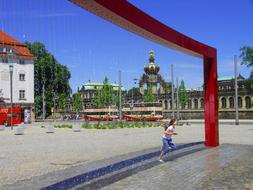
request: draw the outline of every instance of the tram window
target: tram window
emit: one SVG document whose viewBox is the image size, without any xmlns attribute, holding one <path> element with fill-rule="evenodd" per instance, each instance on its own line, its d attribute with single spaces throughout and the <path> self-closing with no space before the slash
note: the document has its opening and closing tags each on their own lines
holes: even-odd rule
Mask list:
<svg viewBox="0 0 253 190">
<path fill-rule="evenodd" d="M 8 117 L 14 117 L 12 118 L 16 117 L 19 117 L 19 114 L 7 114 Z"/>
</svg>

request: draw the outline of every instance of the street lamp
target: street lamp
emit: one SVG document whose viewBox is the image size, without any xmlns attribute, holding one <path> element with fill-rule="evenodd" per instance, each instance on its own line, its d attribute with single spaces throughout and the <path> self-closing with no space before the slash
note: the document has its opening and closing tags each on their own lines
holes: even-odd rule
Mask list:
<svg viewBox="0 0 253 190">
<path fill-rule="evenodd" d="M 133 80 L 135 85 L 134 86 L 132 89 L 132 105 L 131 106 L 133 110 L 134 104 L 134 100 L 133 96 L 134 90 L 136 83 L 138 80 L 139 79 L 134 78 Z"/>
<path fill-rule="evenodd" d="M 134 104 L 134 90 L 135 86 L 134 84 L 134 87 L 132 89 L 132 108 Z M 136 84 L 136 81 L 139 79 L 133 79 L 134 83 L 135 84 Z"/>
<path fill-rule="evenodd" d="M 56 109 L 56 95 L 55 90 L 54 88 L 53 97 L 53 104 L 54 106 L 53 113 L 54 123 L 55 121 L 56 117 L 55 119 Z"/>
<path fill-rule="evenodd" d="M 12 82 L 13 74 L 13 64 L 11 64 L 9 65 L 10 79 L 10 91 L 11 105 L 11 130 L 13 130 L 13 124 L 12 120 L 13 110 L 13 95 L 12 88 L 12 84 L 13 80 Z"/>
</svg>

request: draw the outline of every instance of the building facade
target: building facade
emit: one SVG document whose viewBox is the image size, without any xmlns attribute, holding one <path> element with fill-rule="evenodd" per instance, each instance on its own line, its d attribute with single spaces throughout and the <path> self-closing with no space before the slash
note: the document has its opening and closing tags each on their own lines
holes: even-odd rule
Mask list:
<svg viewBox="0 0 253 190">
<path fill-rule="evenodd" d="M 10 82 L 11 76 L 10 72 L 11 66 L 13 69 L 12 80 L 13 102 L 13 106 L 20 106 L 23 110 L 27 109 L 31 111 L 34 105 L 34 62 L 35 58 L 29 51 L 25 44 L 23 44 L 18 41 L 0 30 L 0 103 L 1 107 L 5 106 L 6 107 L 10 106 L 11 101 L 11 97 L 10 90 L 11 92 Z"/>
<path fill-rule="evenodd" d="M 154 52 L 152 49 L 149 54 L 149 64 L 143 68 L 145 72 L 140 78 L 139 84 L 140 88 L 140 92 L 142 96 L 143 95 L 145 94 L 145 89 L 146 91 L 149 86 L 151 88 L 152 94 L 156 95 L 159 94 L 164 94 L 164 90 L 165 82 L 163 78 L 159 73 L 160 67 L 155 64 L 154 53 Z"/>
<path fill-rule="evenodd" d="M 149 56 L 149 64 L 144 67 L 144 71 L 143 75 L 139 78 L 139 91 L 135 91 L 128 93 L 124 93 L 124 98 L 127 104 L 131 105 L 138 104 L 143 102 L 143 97 L 147 91 L 148 86 L 152 90 L 152 94 L 156 96 L 157 102 L 161 103 L 164 117 L 172 117 L 172 96 L 171 92 L 170 87 L 168 89 L 168 84 L 159 73 L 160 67 L 155 64 L 154 53 L 151 49 Z M 235 81 L 233 77 L 219 77 L 218 80 L 218 89 L 219 111 L 219 118 L 235 118 L 235 105 L 234 101 L 235 93 L 234 85 Z M 204 118 L 204 96 L 203 87 L 193 89 L 186 89 L 187 93 L 188 101 L 185 107 L 180 106 L 180 101 L 179 104 L 179 117 L 183 119 L 199 119 Z M 238 78 L 238 96 L 239 118 L 253 118 L 253 82 L 244 78 L 243 76 L 239 75 Z M 92 107 L 91 100 L 95 97 L 97 85 L 92 83 L 87 83 L 82 90 L 82 95 L 84 104 L 84 108 Z M 177 109 L 176 104 L 176 90 L 174 90 L 174 101 L 175 99 L 174 108 L 174 116 L 176 116 Z M 103 84 L 98 84 L 101 86 Z"/>
<path fill-rule="evenodd" d="M 93 102 L 93 100 L 95 97 L 97 93 L 97 90 L 101 89 L 103 87 L 103 83 L 99 83 L 89 82 L 85 84 L 82 87 L 78 88 L 78 94 L 80 94 L 83 104 L 83 110 L 91 108 L 94 108 L 95 106 Z M 119 85 L 114 83 L 111 83 L 112 88 L 115 93 L 116 95 L 119 89 Z M 126 92 L 123 86 L 122 88 L 121 86 L 122 93 L 124 96 Z M 116 100 L 112 100 L 112 103 L 113 101 L 115 105 L 116 104 Z"/>
</svg>

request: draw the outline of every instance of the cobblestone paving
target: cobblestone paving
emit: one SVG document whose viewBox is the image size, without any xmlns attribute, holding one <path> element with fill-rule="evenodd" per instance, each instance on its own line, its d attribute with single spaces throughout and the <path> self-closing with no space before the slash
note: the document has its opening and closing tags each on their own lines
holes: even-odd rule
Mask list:
<svg viewBox="0 0 253 190">
<path fill-rule="evenodd" d="M 177 189 L 181 190 L 186 189 L 246 189 L 253 189 L 253 146 L 243 145 L 223 145 L 218 148 L 216 148 L 205 150 L 173 160 L 171 160 L 144 171 L 138 173 L 124 179 L 102 188 L 104 190 L 160 190 Z"/>
<path fill-rule="evenodd" d="M 11 130 L 0 131 L 0 184 L 2 185 L 15 183 L 20 180 L 30 179 L 35 176 L 40 176 L 55 171 L 64 169 L 82 164 L 88 164 L 97 160 L 107 159 L 115 156 L 160 146 L 160 129 L 156 128 L 148 129 L 127 129 L 105 130 L 82 130 L 82 132 L 74 132 L 70 129 L 56 129 L 54 134 L 46 134 L 45 129 L 39 127 L 33 128 L 34 127 L 25 129 L 25 135 L 15 136 Z"/>
<path fill-rule="evenodd" d="M 238 159 L 232 162 L 218 170 L 216 170 L 211 173 L 207 176 L 203 178 L 201 182 L 197 187 L 196 189 L 200 189 L 198 190 L 205 189 L 238 189 L 253 190 L 253 146 L 250 148 L 248 148 L 249 152 Z M 245 147 L 240 147 L 243 148 Z"/>
<path fill-rule="evenodd" d="M 28 126 L 25 130 L 25 135 L 17 136 L 9 129 L 0 132 L 0 185 L 12 184 L 19 181 L 32 179 L 35 176 L 41 176 L 53 172 L 81 165 L 88 165 L 97 160 L 102 160 L 128 153 L 150 149 L 161 146 L 161 128 L 145 128 L 105 130 L 83 130 L 80 132 L 74 132 L 70 129 L 56 129 L 54 134 L 46 134 L 44 129 L 39 126 Z M 253 126 L 247 125 L 234 126 L 232 125 L 220 125 L 220 143 L 245 144 L 253 144 Z M 178 126 L 176 130 L 179 134 L 174 139 L 176 143 L 184 143 L 200 141 L 204 141 L 204 127 L 201 123 L 188 126 Z M 243 134 L 243 138 L 237 138 L 238 134 Z"/>
</svg>

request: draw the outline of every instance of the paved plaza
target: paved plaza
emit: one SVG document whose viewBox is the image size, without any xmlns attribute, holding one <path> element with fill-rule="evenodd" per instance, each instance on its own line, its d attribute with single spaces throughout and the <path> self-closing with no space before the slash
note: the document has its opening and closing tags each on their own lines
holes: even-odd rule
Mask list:
<svg viewBox="0 0 253 190">
<path fill-rule="evenodd" d="M 161 147 L 161 132 L 162 128 L 141 128 L 102 130 L 88 129 L 84 129 L 80 132 L 74 132 L 70 129 L 55 129 L 55 133 L 47 134 L 45 128 L 41 128 L 40 125 L 26 126 L 25 135 L 15 135 L 9 128 L 4 131 L 0 131 L 0 142 L 1 146 L 0 159 L 0 189 L 26 189 L 23 184 L 28 184 L 32 181 L 40 188 L 51 184 L 69 177 L 73 175 L 111 164 L 118 161 L 126 159 L 152 151 L 157 150 Z M 217 148 L 206 149 L 172 159 L 139 172 L 136 172 L 118 181 L 116 180 L 104 187 L 104 189 L 169 189 L 192 189 L 205 187 L 210 189 L 215 188 L 222 189 L 239 188 L 252 189 L 253 138 L 253 126 L 249 124 L 239 125 L 240 126 L 220 124 L 220 142 L 221 146 Z M 175 143 L 187 143 L 200 141 L 204 141 L 204 128 L 203 124 L 194 124 L 187 126 L 178 126 L 176 129 L 179 135 L 174 137 Z M 188 183 L 181 183 L 183 179 Z M 176 155 L 177 151 L 172 153 Z"/>
<path fill-rule="evenodd" d="M 105 186 L 100 189 L 107 190 L 141 190 L 150 189 L 154 190 L 158 189 L 161 190 L 176 189 L 180 190 L 189 189 L 200 189 L 198 190 L 206 189 L 210 190 L 217 189 L 236 189 L 253 189 L 253 146 L 245 145 L 239 145 L 223 144 L 218 148 L 208 149 L 194 152 L 194 153 L 181 156 L 174 158 L 178 154 L 170 155 L 165 163 L 155 165 L 155 166 L 139 172 L 133 172 L 125 178 L 114 183 Z"/>
</svg>

